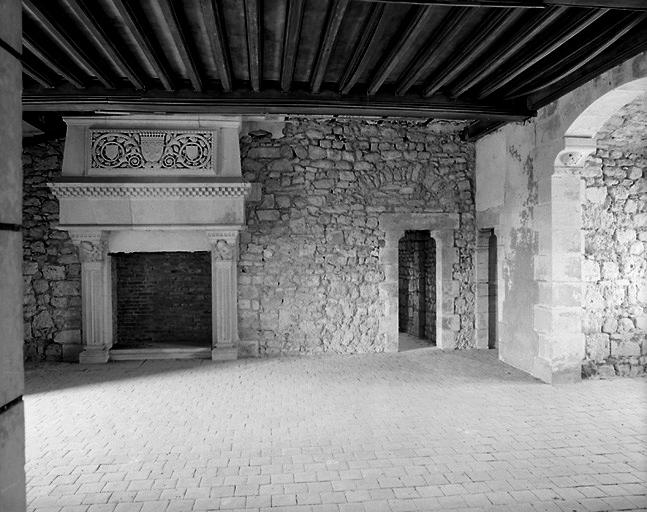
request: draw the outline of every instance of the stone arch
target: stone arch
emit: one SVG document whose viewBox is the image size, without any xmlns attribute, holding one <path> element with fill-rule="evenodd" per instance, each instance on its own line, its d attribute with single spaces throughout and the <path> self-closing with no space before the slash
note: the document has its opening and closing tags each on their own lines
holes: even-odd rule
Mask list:
<svg viewBox="0 0 647 512">
<path fill-rule="evenodd" d="M 540 184 L 539 195 L 545 213 L 543 224 L 539 226 L 539 253 L 536 270 L 541 300 L 535 307 L 534 324 L 539 343 L 539 353 L 531 373 L 548 382 L 572 381 L 581 379 L 581 366 L 585 353 L 585 337 L 583 329 L 583 292 L 582 269 L 584 253 L 584 239 L 582 229 L 582 207 L 584 188 L 581 173 L 587 159 L 596 149 L 596 135 L 607 121 L 623 107 L 647 92 L 647 53 L 643 53 L 561 99 L 556 111 L 564 115 L 560 122 L 563 132 L 563 138 L 554 161 L 553 172 Z"/>
</svg>

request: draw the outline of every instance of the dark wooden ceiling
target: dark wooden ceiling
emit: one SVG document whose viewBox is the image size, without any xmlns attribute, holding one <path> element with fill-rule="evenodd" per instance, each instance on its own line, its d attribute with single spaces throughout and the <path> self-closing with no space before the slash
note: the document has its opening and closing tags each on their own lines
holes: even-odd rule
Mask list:
<svg viewBox="0 0 647 512">
<path fill-rule="evenodd" d="M 647 49 L 647 0 L 471 0 L 467 1 L 285 0 L 23 0 L 24 109 L 33 117 L 45 112 L 90 112 L 94 111 L 325 114 L 471 119 L 473 137 L 503 123 L 533 116 L 535 110 L 615 65 Z"/>
</svg>

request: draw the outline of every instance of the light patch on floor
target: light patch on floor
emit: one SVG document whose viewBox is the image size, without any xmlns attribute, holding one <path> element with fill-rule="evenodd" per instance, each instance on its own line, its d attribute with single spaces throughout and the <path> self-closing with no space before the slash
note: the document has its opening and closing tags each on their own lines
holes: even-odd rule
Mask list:
<svg viewBox="0 0 647 512">
<path fill-rule="evenodd" d="M 647 507 L 646 379 L 620 379 L 550 387 L 497 361 L 494 351 L 446 351 L 422 349 L 393 354 L 240 360 L 231 362 L 187 361 L 118 362 L 95 366 L 55 364 L 28 368 L 26 406 L 28 498 L 30 512 L 86 512 L 244 510 L 323 512 L 438 510 L 634 510 Z"/>
</svg>

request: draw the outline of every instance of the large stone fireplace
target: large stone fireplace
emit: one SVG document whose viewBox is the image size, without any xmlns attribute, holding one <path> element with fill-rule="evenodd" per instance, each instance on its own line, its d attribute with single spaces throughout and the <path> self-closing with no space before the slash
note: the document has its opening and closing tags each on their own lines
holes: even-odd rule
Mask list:
<svg viewBox="0 0 647 512">
<path fill-rule="evenodd" d="M 60 229 L 67 230 L 78 248 L 81 261 L 82 331 L 83 349 L 79 357 L 81 363 L 100 363 L 110 360 L 115 336 L 113 317 L 114 291 L 111 259 L 113 254 L 209 251 L 211 263 L 211 359 L 235 359 L 238 353 L 237 304 L 237 266 L 239 233 L 245 226 L 245 199 L 252 186 L 242 181 L 238 141 L 241 119 L 234 117 L 191 115 L 158 116 L 74 117 L 66 119 L 68 125 L 62 177 L 50 186 L 60 202 Z"/>
</svg>

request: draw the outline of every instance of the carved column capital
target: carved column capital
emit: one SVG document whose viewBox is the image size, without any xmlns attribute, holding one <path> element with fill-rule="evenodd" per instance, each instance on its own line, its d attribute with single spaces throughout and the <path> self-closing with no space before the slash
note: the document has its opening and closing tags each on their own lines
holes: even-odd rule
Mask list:
<svg viewBox="0 0 647 512">
<path fill-rule="evenodd" d="M 230 261 L 236 258 L 238 244 L 239 232 L 235 230 L 229 231 L 209 231 L 206 233 L 209 241 L 212 247 L 212 254 L 215 261 Z"/>
<path fill-rule="evenodd" d="M 72 241 L 79 249 L 79 256 L 82 263 L 92 262 L 103 261 L 108 250 L 108 234 L 103 231 L 70 230 L 69 234 Z"/>
</svg>

